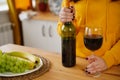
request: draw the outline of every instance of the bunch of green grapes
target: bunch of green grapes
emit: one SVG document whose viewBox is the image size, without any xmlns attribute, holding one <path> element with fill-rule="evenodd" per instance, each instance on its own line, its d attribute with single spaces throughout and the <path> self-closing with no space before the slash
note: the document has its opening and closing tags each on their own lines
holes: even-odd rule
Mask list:
<svg viewBox="0 0 120 80">
<path fill-rule="evenodd" d="M 29 63 L 25 60 L 21 59 L 17 57 L 11 56 L 4 54 L 1 55 L 0 53 L 0 73 L 9 72 L 16 73 L 20 73 L 24 72 L 29 69 Z"/>
<path fill-rule="evenodd" d="M 0 56 L 2 56 L 2 51 L 0 49 Z"/>
</svg>

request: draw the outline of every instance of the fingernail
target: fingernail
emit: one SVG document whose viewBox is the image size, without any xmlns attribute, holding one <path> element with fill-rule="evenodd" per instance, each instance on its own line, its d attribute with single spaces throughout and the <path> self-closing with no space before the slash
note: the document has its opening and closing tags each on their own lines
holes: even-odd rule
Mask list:
<svg viewBox="0 0 120 80">
<path fill-rule="evenodd" d="M 69 9 L 71 9 L 71 13 L 73 13 L 73 6 L 70 6 Z"/>
<path fill-rule="evenodd" d="M 88 60 L 88 58 L 84 58 L 87 60 Z"/>
<path fill-rule="evenodd" d="M 88 75 L 89 74 L 91 73 L 87 71 Z"/>
<path fill-rule="evenodd" d="M 85 69 L 85 73 L 88 73 L 87 69 L 86 71 Z"/>
<path fill-rule="evenodd" d="M 71 8 L 71 13 L 73 13 L 73 10 Z"/>
<path fill-rule="evenodd" d="M 70 8 L 73 8 L 73 6 L 70 6 Z"/>
<path fill-rule="evenodd" d="M 75 13 L 72 14 L 75 16 Z"/>
<path fill-rule="evenodd" d="M 85 68 L 84 70 L 86 73 L 87 69 L 87 68 Z"/>
<path fill-rule="evenodd" d="M 75 18 L 75 15 L 73 15 L 73 18 Z"/>
<path fill-rule="evenodd" d="M 72 20 L 76 19 L 75 18 L 75 17 L 74 15 Z"/>
</svg>

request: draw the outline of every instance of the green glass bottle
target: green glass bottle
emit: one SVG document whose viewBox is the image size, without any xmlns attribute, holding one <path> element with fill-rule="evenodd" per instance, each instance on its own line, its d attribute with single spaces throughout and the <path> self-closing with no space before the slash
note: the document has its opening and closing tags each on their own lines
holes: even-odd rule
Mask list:
<svg viewBox="0 0 120 80">
<path fill-rule="evenodd" d="M 73 26 L 72 22 L 68 22 L 64 23 L 64 25 L 62 26 L 61 33 L 61 38 L 62 44 L 61 42 L 62 48 L 62 62 L 63 66 L 67 67 L 71 67 L 75 65 L 76 63 L 76 31 L 74 25 Z"/>
</svg>

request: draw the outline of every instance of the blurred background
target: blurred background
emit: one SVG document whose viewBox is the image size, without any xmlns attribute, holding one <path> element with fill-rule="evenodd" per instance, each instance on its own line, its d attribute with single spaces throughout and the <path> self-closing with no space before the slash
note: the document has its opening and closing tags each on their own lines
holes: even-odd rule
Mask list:
<svg viewBox="0 0 120 80">
<path fill-rule="evenodd" d="M 0 0 L 0 46 L 3 45 L 11 43 L 21 45 L 37 48 L 42 49 L 53 52 L 60 52 L 61 45 L 60 40 L 60 38 L 58 34 L 57 33 L 57 26 L 58 16 L 61 6 L 61 4 L 62 0 Z M 48 45 L 50 46 L 45 46 Z"/>
</svg>

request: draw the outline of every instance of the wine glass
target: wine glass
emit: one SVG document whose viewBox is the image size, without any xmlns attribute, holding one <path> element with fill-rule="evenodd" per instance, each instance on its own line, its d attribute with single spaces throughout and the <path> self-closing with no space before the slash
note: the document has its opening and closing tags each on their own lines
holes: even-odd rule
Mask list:
<svg viewBox="0 0 120 80">
<path fill-rule="evenodd" d="M 87 49 L 91 50 L 93 55 L 94 55 L 94 51 L 98 50 L 102 45 L 103 41 L 103 37 L 102 32 L 103 34 L 102 29 L 101 27 L 97 27 L 93 26 L 91 27 L 85 27 L 84 40 L 84 44 Z M 95 77 L 100 76 L 100 72 L 96 72 L 96 73 L 91 76 Z"/>
</svg>

